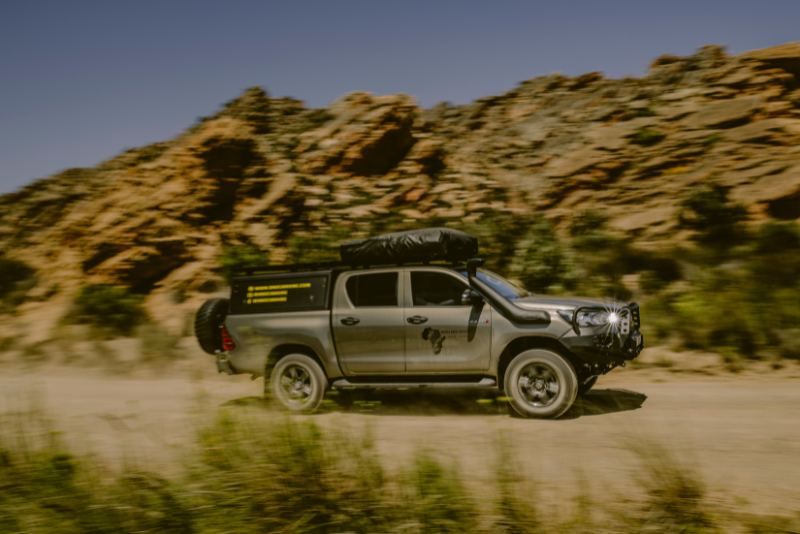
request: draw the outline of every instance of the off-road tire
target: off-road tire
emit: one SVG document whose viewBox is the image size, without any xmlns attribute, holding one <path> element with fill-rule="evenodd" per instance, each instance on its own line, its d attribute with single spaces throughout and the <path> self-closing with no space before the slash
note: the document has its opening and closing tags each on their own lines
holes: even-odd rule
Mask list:
<svg viewBox="0 0 800 534">
<path fill-rule="evenodd" d="M 568 360 L 556 353 L 543 349 L 533 349 L 521 353 L 513 359 L 506 370 L 504 383 L 505 393 L 513 410 L 523 417 L 529 418 L 555 419 L 567 412 L 574 402 L 578 393 L 578 381 L 574 369 Z"/>
<path fill-rule="evenodd" d="M 229 307 L 229 300 L 224 298 L 214 298 L 206 301 L 198 310 L 195 317 L 194 329 L 196 337 L 202 349 L 207 353 L 212 355 L 222 350 L 221 328 L 226 318 Z"/>
<path fill-rule="evenodd" d="M 328 385 L 326 375 L 318 363 L 308 356 L 301 354 L 291 354 L 280 359 L 272 369 L 270 381 L 271 398 L 289 411 L 303 413 L 313 413 L 321 404 Z M 302 387 L 295 388 L 294 385 L 298 380 L 302 382 Z M 308 394 L 304 393 L 307 386 Z"/>
<path fill-rule="evenodd" d="M 598 376 L 593 376 L 589 381 L 584 383 L 580 383 L 578 387 L 578 394 L 583 395 L 587 393 L 596 383 L 598 379 Z"/>
</svg>

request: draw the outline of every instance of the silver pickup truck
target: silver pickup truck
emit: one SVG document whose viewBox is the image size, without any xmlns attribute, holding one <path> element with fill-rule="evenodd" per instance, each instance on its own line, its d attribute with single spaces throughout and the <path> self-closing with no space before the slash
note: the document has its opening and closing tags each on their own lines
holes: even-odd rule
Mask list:
<svg viewBox="0 0 800 534">
<path fill-rule="evenodd" d="M 379 267 L 347 266 L 337 262 L 271 267 L 234 277 L 230 299 L 209 299 L 197 313 L 195 329 L 202 348 L 215 355 L 218 371 L 230 374 L 246 373 L 266 377 L 273 397 L 289 410 L 310 412 L 318 408 L 328 388 L 478 388 L 504 391 L 511 407 L 522 417 L 555 418 L 567 412 L 578 394 L 588 391 L 600 376 L 638 356 L 643 347 L 638 306 L 613 300 L 534 295 L 496 274 L 481 268 L 484 259 L 474 258 L 464 262 L 422 262 Z"/>
</svg>

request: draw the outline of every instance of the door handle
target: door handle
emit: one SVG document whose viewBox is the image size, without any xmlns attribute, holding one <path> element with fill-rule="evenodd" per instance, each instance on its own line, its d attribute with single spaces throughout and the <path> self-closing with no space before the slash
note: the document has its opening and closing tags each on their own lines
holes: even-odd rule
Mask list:
<svg viewBox="0 0 800 534">
<path fill-rule="evenodd" d="M 420 324 L 424 323 L 428 321 L 428 317 L 417 316 L 419 315 L 407 318 L 407 322 L 413 324 Z"/>
<path fill-rule="evenodd" d="M 358 324 L 361 320 L 355 317 L 348 317 L 340 320 L 342 324 L 350 326 Z"/>
</svg>

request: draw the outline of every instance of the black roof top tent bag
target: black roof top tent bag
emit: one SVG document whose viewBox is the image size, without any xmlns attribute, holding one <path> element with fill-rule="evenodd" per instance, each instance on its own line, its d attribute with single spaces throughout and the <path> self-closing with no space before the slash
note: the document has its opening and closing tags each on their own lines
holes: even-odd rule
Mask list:
<svg viewBox="0 0 800 534">
<path fill-rule="evenodd" d="M 395 264 L 409 262 L 441 260 L 452 261 L 464 261 L 478 255 L 478 239 L 466 233 L 448 228 L 432 228 L 392 233 L 370 238 L 342 243 L 340 247 L 342 262 L 351 265 L 368 265 Z"/>
</svg>

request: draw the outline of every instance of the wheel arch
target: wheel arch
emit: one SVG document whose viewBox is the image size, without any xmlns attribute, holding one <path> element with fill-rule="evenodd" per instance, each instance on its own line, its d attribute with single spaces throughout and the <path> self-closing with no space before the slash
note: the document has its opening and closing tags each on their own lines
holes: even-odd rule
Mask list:
<svg viewBox="0 0 800 534">
<path fill-rule="evenodd" d="M 542 336 L 524 336 L 512 340 L 504 349 L 498 361 L 497 378 L 498 389 L 502 391 L 504 390 L 505 373 L 509 365 L 515 356 L 525 351 L 535 349 L 544 349 L 549 350 L 558 354 L 565 358 L 572 366 L 577 375 L 581 375 L 579 369 L 583 366 L 583 362 L 568 349 L 559 341 L 553 338 Z"/>
<path fill-rule="evenodd" d="M 270 352 L 267 358 L 265 366 L 265 376 L 268 380 L 272 370 L 279 360 L 291 354 L 302 354 L 311 358 L 318 364 L 327 378 L 328 375 L 326 367 L 319 355 L 308 345 L 292 343 L 277 345 Z"/>
</svg>

